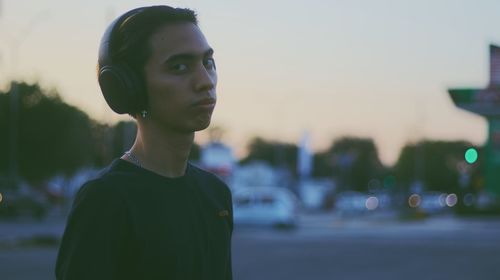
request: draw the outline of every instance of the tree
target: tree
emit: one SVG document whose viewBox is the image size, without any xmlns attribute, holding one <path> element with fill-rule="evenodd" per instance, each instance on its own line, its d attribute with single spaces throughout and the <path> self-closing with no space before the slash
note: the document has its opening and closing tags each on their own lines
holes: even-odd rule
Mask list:
<svg viewBox="0 0 500 280">
<path fill-rule="evenodd" d="M 250 141 L 249 148 L 249 153 L 240 163 L 244 164 L 250 161 L 257 160 L 261 160 L 266 162 L 276 167 L 285 168 L 292 172 L 296 176 L 297 154 L 298 149 L 297 145 L 272 141 L 268 141 L 258 137 L 257 137 Z"/>
<path fill-rule="evenodd" d="M 106 165 L 115 158 L 119 157 L 132 146 L 135 139 L 137 128 L 134 121 L 120 122 L 115 125 L 102 124 L 89 118 L 87 114 L 79 109 L 63 102 L 56 90 L 50 90 L 42 89 L 38 83 L 32 84 L 13 82 L 9 90 L 0 93 L 0 131 L 6 132 L 0 138 L 0 175 L 7 175 L 9 169 L 10 129 L 12 122 L 10 118 L 10 99 L 13 89 L 17 90 L 19 98 L 18 111 L 19 118 L 17 123 L 18 129 L 17 154 L 19 166 L 19 175 L 30 183 L 37 183 L 60 173 L 70 175 L 79 168 L 87 166 L 101 167 Z M 190 159 L 195 160 L 199 157 L 199 145 L 193 144 Z"/>
<path fill-rule="evenodd" d="M 13 90 L 17 89 L 19 100 L 18 108 L 19 116 L 17 124 L 18 128 L 18 135 L 17 140 L 19 170 L 20 176 L 31 182 L 37 182 L 60 172 L 71 173 L 83 165 L 91 164 L 95 155 L 95 147 L 92 135 L 92 127 L 96 124 L 84 112 L 63 102 L 56 91 L 43 89 L 37 84 L 32 84 L 13 82 L 8 92 L 0 92 L 0 130 L 9 133 L 9 126 L 13 124 L 10 119 L 10 97 Z M 9 137 L 0 137 L 0 147 L 2 155 L 7 155 L 10 148 Z M 9 156 L 1 156 L 0 161 L 0 173 L 7 173 L 9 166 Z"/>
<path fill-rule="evenodd" d="M 314 156 L 314 170 L 313 175 L 322 177 L 327 176 L 333 176 L 339 179 L 339 189 L 350 189 L 360 191 L 367 191 L 370 180 L 375 179 L 381 179 L 385 171 L 384 167 L 379 159 L 377 149 L 372 139 L 357 138 L 351 137 L 343 137 L 333 142 L 329 150 L 319 153 Z"/>
<path fill-rule="evenodd" d="M 398 182 L 404 185 L 409 186 L 416 181 L 422 182 L 426 190 L 432 191 L 457 192 L 459 184 L 459 175 L 458 166 L 463 160 L 465 151 L 473 145 L 464 141 L 435 141 L 427 140 L 414 144 L 408 144 L 403 148 L 398 160 L 394 167 L 394 171 Z"/>
</svg>

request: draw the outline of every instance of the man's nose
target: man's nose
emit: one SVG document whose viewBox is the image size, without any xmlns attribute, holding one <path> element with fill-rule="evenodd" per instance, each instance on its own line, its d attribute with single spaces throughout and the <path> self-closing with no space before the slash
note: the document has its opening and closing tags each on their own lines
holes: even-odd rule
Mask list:
<svg viewBox="0 0 500 280">
<path fill-rule="evenodd" d="M 210 70 L 206 69 L 204 65 L 201 65 L 196 72 L 196 75 L 194 80 L 196 91 L 208 91 L 214 89 L 216 85 L 217 81 L 217 75 L 215 71 L 216 70 Z"/>
</svg>

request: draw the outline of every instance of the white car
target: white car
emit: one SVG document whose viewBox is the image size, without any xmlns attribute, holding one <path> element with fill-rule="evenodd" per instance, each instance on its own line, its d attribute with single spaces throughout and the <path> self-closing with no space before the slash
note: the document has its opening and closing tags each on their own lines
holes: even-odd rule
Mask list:
<svg viewBox="0 0 500 280">
<path fill-rule="evenodd" d="M 246 187 L 233 190 L 233 206 L 234 224 L 270 225 L 282 227 L 293 227 L 297 225 L 298 211 L 298 200 L 292 192 L 285 188 L 271 187 Z"/>
</svg>

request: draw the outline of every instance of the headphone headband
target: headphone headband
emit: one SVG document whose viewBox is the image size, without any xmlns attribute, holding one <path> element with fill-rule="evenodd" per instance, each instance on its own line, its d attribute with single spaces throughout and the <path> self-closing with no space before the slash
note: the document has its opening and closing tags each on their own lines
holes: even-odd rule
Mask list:
<svg viewBox="0 0 500 280">
<path fill-rule="evenodd" d="M 145 108 L 146 104 L 143 83 L 136 73 L 127 65 L 123 62 L 114 60 L 113 57 L 114 44 L 116 44 L 117 33 L 122 26 L 126 24 L 130 19 L 144 11 L 147 7 L 141 7 L 129 11 L 119 17 L 112 22 L 106 30 L 101 40 L 99 49 L 98 62 L 98 81 L 102 92 L 107 103 L 113 111 L 119 114 L 129 113 L 134 114 Z"/>
</svg>

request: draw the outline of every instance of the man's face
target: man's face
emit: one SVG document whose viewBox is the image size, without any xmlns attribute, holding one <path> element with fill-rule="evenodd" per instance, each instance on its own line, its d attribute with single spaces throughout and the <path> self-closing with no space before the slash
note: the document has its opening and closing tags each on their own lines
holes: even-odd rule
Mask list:
<svg viewBox="0 0 500 280">
<path fill-rule="evenodd" d="M 178 23 L 163 26 L 149 39 L 152 53 L 144 68 L 145 78 L 149 103 L 149 118 L 165 128 L 185 133 L 205 129 L 209 125 L 212 113 L 215 106 L 217 76 L 214 61 L 212 57 L 212 51 L 200 29 L 192 23 Z"/>
</svg>

